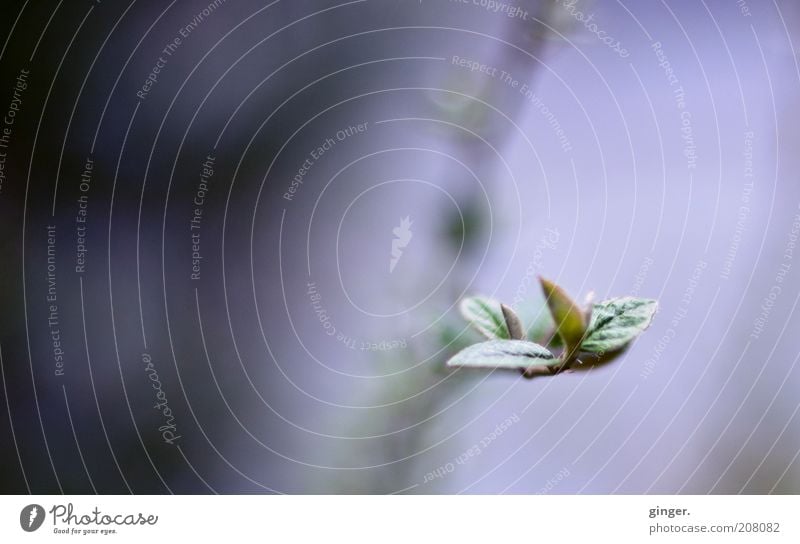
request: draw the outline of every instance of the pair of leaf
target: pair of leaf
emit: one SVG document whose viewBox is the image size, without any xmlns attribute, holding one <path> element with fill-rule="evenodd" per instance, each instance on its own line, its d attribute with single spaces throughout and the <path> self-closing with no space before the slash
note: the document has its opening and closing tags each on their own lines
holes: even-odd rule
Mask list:
<svg viewBox="0 0 800 544">
<path fill-rule="evenodd" d="M 526 327 L 512 309 L 491 298 L 481 297 L 471 297 L 461 301 L 460 310 L 467 321 L 489 340 L 464 349 L 448 361 L 448 367 L 459 367 L 522 370 L 529 376 L 536 374 L 555 374 L 570 364 L 574 356 L 581 352 L 596 354 L 597 358 L 601 358 L 606 354 L 620 351 L 649 326 L 657 309 L 657 301 L 628 297 L 616 298 L 593 304 L 584 312 L 568 297 L 561 288 L 545 279 L 541 279 L 542 286 L 556 333 L 565 346 L 562 355 L 558 357 L 545 347 L 534 341 L 543 336 L 542 328 Z"/>
<path fill-rule="evenodd" d="M 492 298 L 480 296 L 472 296 L 462 300 L 459 307 L 460 313 L 472 326 L 478 332 L 487 339 L 527 339 L 533 342 L 554 347 L 562 346 L 561 338 L 556 334 L 556 325 L 549 311 L 534 311 L 535 309 L 526 306 L 518 310 L 523 319 L 517 316 L 516 312 L 509 307 Z M 513 327 L 521 329 L 516 336 L 512 331 Z M 509 326 L 508 319 L 519 326 L 513 325 Z M 530 325 L 525 325 L 522 321 L 529 321 Z"/>
</svg>

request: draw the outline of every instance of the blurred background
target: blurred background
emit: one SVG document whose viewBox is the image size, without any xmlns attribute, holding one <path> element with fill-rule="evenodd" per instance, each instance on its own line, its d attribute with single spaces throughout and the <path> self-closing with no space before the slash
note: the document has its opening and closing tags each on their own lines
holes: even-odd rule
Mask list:
<svg viewBox="0 0 800 544">
<path fill-rule="evenodd" d="M 645 3 L 579 0 L 445 0 L 81 2 L 8 0 L 0 7 L 0 250 L 1 477 L 3 493 L 796 493 L 800 491 L 800 381 L 798 335 L 800 199 L 798 144 L 800 5 L 787 1 L 666 0 Z M 465 294 L 490 294 L 532 314 L 542 305 L 537 275 L 554 279 L 577 298 L 594 289 L 599 299 L 629 294 L 661 301 L 654 323 L 621 360 L 596 370 L 528 381 L 514 374 L 446 370 L 446 358 L 478 338 L 465 328 L 456 306 Z"/>
</svg>

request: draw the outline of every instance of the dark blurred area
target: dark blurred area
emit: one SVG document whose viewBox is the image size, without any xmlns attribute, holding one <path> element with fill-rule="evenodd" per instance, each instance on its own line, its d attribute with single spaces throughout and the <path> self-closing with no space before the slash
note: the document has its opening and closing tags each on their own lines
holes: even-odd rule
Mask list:
<svg viewBox="0 0 800 544">
<path fill-rule="evenodd" d="M 799 350 L 795 343 L 800 277 L 795 246 L 800 228 L 797 144 L 799 7 L 788 0 L 773 3 L 671 0 L 660 3 L 450 0 L 78 2 L 4 1 L 0 21 L 0 251 L 1 456 L 3 493 L 797 493 L 800 489 Z M 535 279 L 541 273 L 577 295 L 594 289 L 600 297 L 630 294 L 660 299 L 661 309 L 652 327 L 618 363 L 595 371 L 530 381 L 509 375 L 446 371 L 443 363 L 458 349 L 476 340 L 456 312 L 465 294 L 487 293 L 525 309 L 542 303 Z"/>
</svg>

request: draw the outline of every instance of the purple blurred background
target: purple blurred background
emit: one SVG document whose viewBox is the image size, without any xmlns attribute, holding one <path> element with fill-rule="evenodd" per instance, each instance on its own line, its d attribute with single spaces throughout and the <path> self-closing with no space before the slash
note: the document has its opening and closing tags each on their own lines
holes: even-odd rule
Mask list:
<svg viewBox="0 0 800 544">
<path fill-rule="evenodd" d="M 788 1 L 524 1 L 193 1 L 152 4 L 126 1 L 76 4 L 52 1 L 4 3 L 0 39 L 0 132 L 2 245 L 0 339 L 2 358 L 2 492 L 7 493 L 794 493 L 800 492 L 800 384 L 797 303 L 800 299 L 798 141 L 800 6 Z M 510 374 L 445 370 L 446 357 L 475 339 L 455 309 L 465 294 L 485 293 L 534 313 L 542 302 L 536 278 L 541 273 L 578 297 L 593 289 L 599 297 L 632 294 L 661 301 L 655 323 L 618 362 L 596 370 L 529 381 Z"/>
</svg>

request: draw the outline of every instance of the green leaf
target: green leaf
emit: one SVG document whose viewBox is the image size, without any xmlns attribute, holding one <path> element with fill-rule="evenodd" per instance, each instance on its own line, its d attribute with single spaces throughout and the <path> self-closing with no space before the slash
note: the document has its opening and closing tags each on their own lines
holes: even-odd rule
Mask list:
<svg viewBox="0 0 800 544">
<path fill-rule="evenodd" d="M 450 359 L 447 364 L 450 367 L 463 367 L 489 369 L 523 370 L 536 365 L 544 365 L 548 366 L 559 364 L 560 360 L 546 348 L 532 342 L 517 340 L 492 340 L 475 344 L 463 350 Z"/>
<path fill-rule="evenodd" d="M 649 326 L 658 308 L 658 303 L 654 300 L 629 297 L 624 297 L 607 300 L 593 305 L 593 312 L 586 337 L 580 347 L 582 351 L 597 353 L 609 352 L 623 348 Z"/>
<path fill-rule="evenodd" d="M 586 325 L 583 312 L 561 288 L 549 280 L 539 277 L 546 300 L 554 321 L 557 326 L 557 331 L 562 340 L 572 350 L 579 345 L 584 336 Z"/>
<path fill-rule="evenodd" d="M 464 298 L 460 304 L 459 309 L 464 318 L 477 330 L 488 339 L 509 339 L 510 335 L 507 327 L 505 318 L 500 304 L 497 300 L 486 297 L 478 296 Z"/>
</svg>

